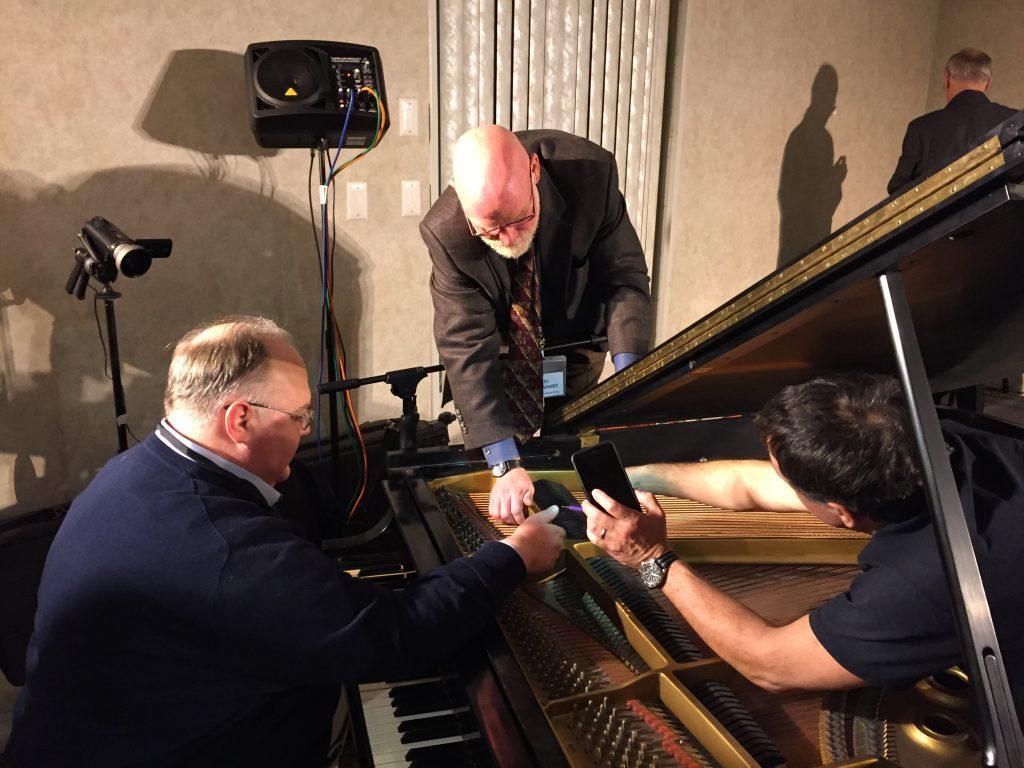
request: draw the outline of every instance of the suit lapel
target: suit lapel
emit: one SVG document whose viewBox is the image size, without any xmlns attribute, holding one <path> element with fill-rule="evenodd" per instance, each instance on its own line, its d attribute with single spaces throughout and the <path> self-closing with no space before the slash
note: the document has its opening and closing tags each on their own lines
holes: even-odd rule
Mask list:
<svg viewBox="0 0 1024 768">
<path fill-rule="evenodd" d="M 564 307 L 567 297 L 569 275 L 572 265 L 572 242 L 573 226 L 562 219 L 566 209 L 565 201 L 542 164 L 540 181 L 538 186 L 541 203 L 540 221 L 535 238 L 535 247 L 539 265 L 542 300 L 542 319 Z"/>
</svg>

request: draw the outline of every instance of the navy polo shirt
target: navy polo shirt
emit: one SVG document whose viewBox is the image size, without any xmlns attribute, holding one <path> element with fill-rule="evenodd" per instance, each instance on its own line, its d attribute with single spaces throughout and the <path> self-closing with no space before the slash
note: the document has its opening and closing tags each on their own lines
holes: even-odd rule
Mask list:
<svg viewBox="0 0 1024 768">
<path fill-rule="evenodd" d="M 526 573 L 514 549 L 492 541 L 474 554 L 432 572 L 399 593 L 349 577 L 275 512 L 251 483 L 179 455 L 154 435 L 109 462 L 73 504 L 47 556 L 27 662 L 27 681 L 17 703 L 7 756 L 17 768 L 60 766 L 322 766 L 339 685 L 421 673 L 434 668 L 475 637 Z"/>
<path fill-rule="evenodd" d="M 941 563 L 934 529 L 927 508 L 908 518 L 884 526 L 874 534 L 858 558 L 862 571 L 846 591 L 810 613 L 810 626 L 826 650 L 847 670 L 876 687 L 905 687 L 926 676 L 962 662 L 947 579 Z M 1024 561 L 1024 440 L 985 432 L 949 419 L 941 423 L 967 524 L 978 562 L 1001 652 L 1018 708 L 1024 703 L 1024 594 L 1019 581 L 1020 564 Z"/>
</svg>

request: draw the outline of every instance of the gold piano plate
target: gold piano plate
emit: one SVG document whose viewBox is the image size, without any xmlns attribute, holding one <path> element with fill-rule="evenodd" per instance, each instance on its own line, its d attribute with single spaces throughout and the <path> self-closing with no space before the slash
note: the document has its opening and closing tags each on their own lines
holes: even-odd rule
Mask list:
<svg viewBox="0 0 1024 768">
<path fill-rule="evenodd" d="M 819 276 L 836 269 L 867 248 L 1004 165 L 999 137 L 992 137 L 943 169 L 836 234 L 828 242 L 748 289 L 738 297 L 658 347 L 645 357 L 562 407 L 549 418 L 552 426 L 564 425 L 579 419 L 616 395 L 651 377 L 667 365 L 694 352 L 707 342 Z M 691 375 L 700 375 L 700 370 L 692 371 Z"/>
</svg>

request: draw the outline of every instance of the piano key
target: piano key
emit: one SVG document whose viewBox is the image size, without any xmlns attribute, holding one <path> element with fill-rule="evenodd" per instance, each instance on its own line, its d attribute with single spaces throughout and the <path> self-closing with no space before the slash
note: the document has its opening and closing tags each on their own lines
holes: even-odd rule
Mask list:
<svg viewBox="0 0 1024 768">
<path fill-rule="evenodd" d="M 433 768 L 437 766 L 489 766 L 491 762 L 488 751 L 480 736 L 463 691 L 454 678 L 437 676 L 405 681 L 364 685 L 359 688 L 366 728 L 374 763 L 377 768 Z"/>
<path fill-rule="evenodd" d="M 463 743 L 473 740 L 479 740 L 481 735 L 477 732 L 469 734 L 463 734 L 406 745 L 401 744 L 393 745 L 383 745 L 379 748 L 371 742 L 371 750 L 376 768 L 382 768 L 394 766 L 409 765 L 415 760 L 428 755 L 441 754 L 433 751 L 427 751 L 428 748 L 445 746 L 450 748 L 442 754 L 449 755 L 469 755 Z"/>
<path fill-rule="evenodd" d="M 398 729 L 403 743 L 409 743 L 418 742 L 458 735 L 473 730 L 474 726 L 472 722 L 467 722 L 465 718 L 460 717 L 461 712 L 411 720 L 404 720 L 399 724 Z"/>
</svg>

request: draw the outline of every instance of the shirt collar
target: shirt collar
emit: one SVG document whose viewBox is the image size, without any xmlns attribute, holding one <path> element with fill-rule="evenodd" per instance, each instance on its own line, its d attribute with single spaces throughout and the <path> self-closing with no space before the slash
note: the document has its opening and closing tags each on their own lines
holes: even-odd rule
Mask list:
<svg viewBox="0 0 1024 768">
<path fill-rule="evenodd" d="M 249 471 L 194 442 L 172 426 L 166 418 L 161 421 L 161 425 L 190 450 L 209 460 L 217 466 L 229 473 L 252 484 L 261 494 L 269 506 L 273 506 L 281 499 L 281 493 L 265 481 Z M 174 451 L 192 460 L 187 454 L 182 454 L 180 450 L 158 433 L 157 436 Z"/>
</svg>

